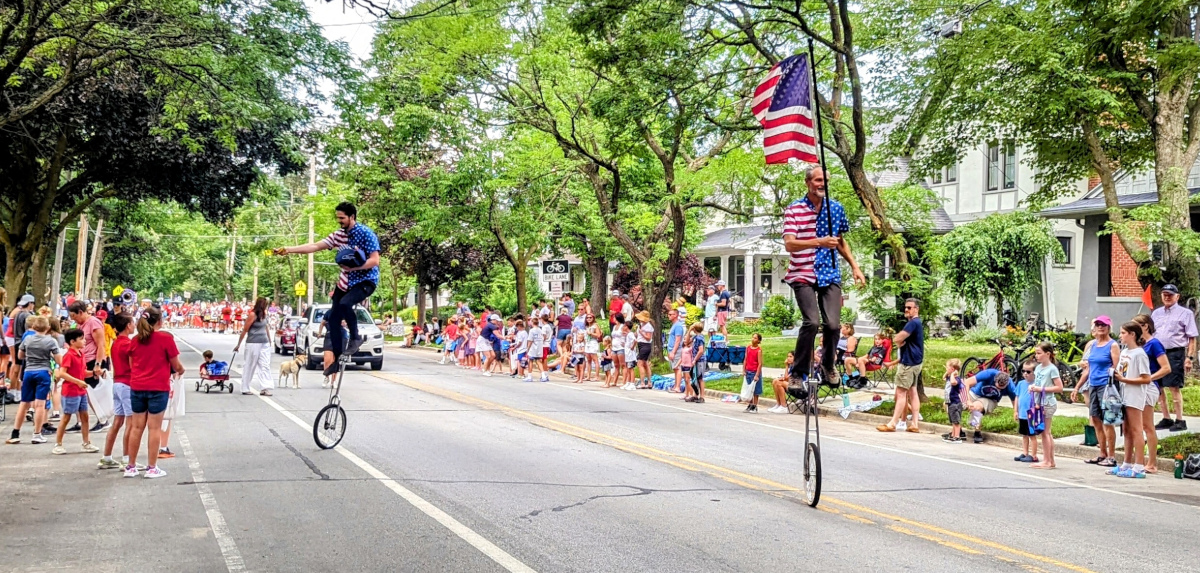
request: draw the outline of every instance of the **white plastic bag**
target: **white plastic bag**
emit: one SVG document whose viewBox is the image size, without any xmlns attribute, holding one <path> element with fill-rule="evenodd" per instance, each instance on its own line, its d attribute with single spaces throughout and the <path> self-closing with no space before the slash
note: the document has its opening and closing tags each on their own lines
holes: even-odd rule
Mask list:
<svg viewBox="0 0 1200 573">
<path fill-rule="evenodd" d="M 185 393 L 182 376 L 172 381 L 172 396 L 164 413 L 164 423 L 163 430 L 167 428 L 165 422 L 185 415 Z"/>
<path fill-rule="evenodd" d="M 756 385 L 753 379 L 747 381 L 743 375 L 744 381 L 740 393 L 740 398 L 742 402 L 749 402 L 753 400 L 754 392 Z"/>
<path fill-rule="evenodd" d="M 92 410 L 100 420 L 108 421 L 112 419 L 114 415 L 114 407 L 113 382 L 109 379 L 102 378 L 94 389 L 90 387 L 87 390 L 88 402 Z"/>
</svg>

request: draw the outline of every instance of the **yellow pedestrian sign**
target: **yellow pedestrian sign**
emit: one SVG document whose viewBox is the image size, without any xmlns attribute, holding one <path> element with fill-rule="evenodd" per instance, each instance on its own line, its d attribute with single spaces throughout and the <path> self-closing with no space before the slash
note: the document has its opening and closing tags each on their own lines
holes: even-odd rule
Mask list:
<svg viewBox="0 0 1200 573">
<path fill-rule="evenodd" d="M 305 296 L 307 292 L 307 284 L 303 281 L 299 281 L 294 285 L 294 289 L 296 296 Z"/>
</svg>

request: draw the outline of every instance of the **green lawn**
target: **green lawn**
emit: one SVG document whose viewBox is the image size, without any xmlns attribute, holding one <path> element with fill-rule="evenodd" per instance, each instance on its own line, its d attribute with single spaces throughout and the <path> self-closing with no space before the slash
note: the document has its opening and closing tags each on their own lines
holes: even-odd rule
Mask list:
<svg viewBox="0 0 1200 573">
<path fill-rule="evenodd" d="M 985 344 L 974 344 L 946 339 L 927 339 L 924 372 L 927 378 L 940 379 L 947 361 L 952 358 L 964 359 L 971 356 L 992 357 L 998 350 L 997 346 Z M 786 359 L 787 353 L 794 349 L 795 339 L 791 337 L 770 337 L 764 339 L 762 344 L 765 364 L 768 367 L 782 368 Z M 749 345 L 750 335 L 730 335 L 730 344 L 740 346 Z M 864 356 L 869 348 L 859 348 L 858 356 Z M 1197 394 L 1197 407 L 1200 407 L 1200 394 Z"/>
<path fill-rule="evenodd" d="M 1013 409 L 1006 407 L 998 407 L 990 414 L 984 416 L 981 425 L 981 429 L 986 432 L 1017 435 L 1018 423 L 1013 417 Z M 1057 416 L 1053 420 L 1052 432 L 1055 438 L 1061 437 L 1082 434 L 1086 419 L 1077 417 Z M 950 424 L 942 398 L 929 397 L 927 401 L 922 403 L 921 414 L 926 422 L 946 425 Z M 867 411 L 867 413 L 891 417 L 894 411 L 894 402 L 887 401 L 877 407 Z"/>
<path fill-rule="evenodd" d="M 1190 454 L 1200 453 L 1200 434 L 1182 434 L 1167 437 L 1159 440 L 1158 445 L 1160 458 L 1164 458 L 1168 459 L 1172 458 L 1177 454 L 1182 454 L 1185 458 Z"/>
<path fill-rule="evenodd" d="M 1200 385 L 1193 384 L 1186 386 L 1182 389 L 1184 400 L 1184 414 L 1187 416 L 1200 416 Z M 1172 401 L 1171 407 L 1173 410 L 1174 406 Z M 1195 453 L 1200 453 L 1198 449 Z"/>
</svg>

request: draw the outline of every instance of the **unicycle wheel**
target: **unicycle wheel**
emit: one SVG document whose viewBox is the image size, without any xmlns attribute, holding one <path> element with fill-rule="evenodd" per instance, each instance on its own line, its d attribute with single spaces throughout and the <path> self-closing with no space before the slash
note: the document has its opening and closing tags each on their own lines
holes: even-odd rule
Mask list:
<svg viewBox="0 0 1200 573">
<path fill-rule="evenodd" d="M 803 470 L 804 484 L 804 499 L 806 503 L 812 507 L 816 507 L 819 502 L 821 491 L 821 462 L 819 448 L 816 443 L 809 442 L 806 447 Z"/>
<path fill-rule="evenodd" d="M 330 449 L 336 447 L 344 436 L 346 425 L 346 415 L 344 410 L 339 404 L 327 404 L 317 415 L 313 428 L 313 435 L 316 445 L 322 449 Z"/>
</svg>

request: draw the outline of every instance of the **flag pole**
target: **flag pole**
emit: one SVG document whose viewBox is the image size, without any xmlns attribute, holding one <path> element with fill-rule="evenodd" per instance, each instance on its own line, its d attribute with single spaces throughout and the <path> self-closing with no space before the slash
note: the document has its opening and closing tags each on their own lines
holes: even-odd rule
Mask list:
<svg viewBox="0 0 1200 573">
<path fill-rule="evenodd" d="M 811 99 L 813 107 L 813 117 L 817 130 L 817 145 L 819 153 L 820 166 L 824 178 L 826 195 L 823 206 L 827 220 L 827 225 L 830 235 L 833 236 L 832 214 L 830 204 L 831 197 L 829 189 L 829 176 L 826 166 L 825 152 L 823 142 L 823 132 L 820 107 L 817 97 L 817 77 L 813 41 L 809 36 L 808 41 L 809 64 L 811 76 Z"/>
</svg>

